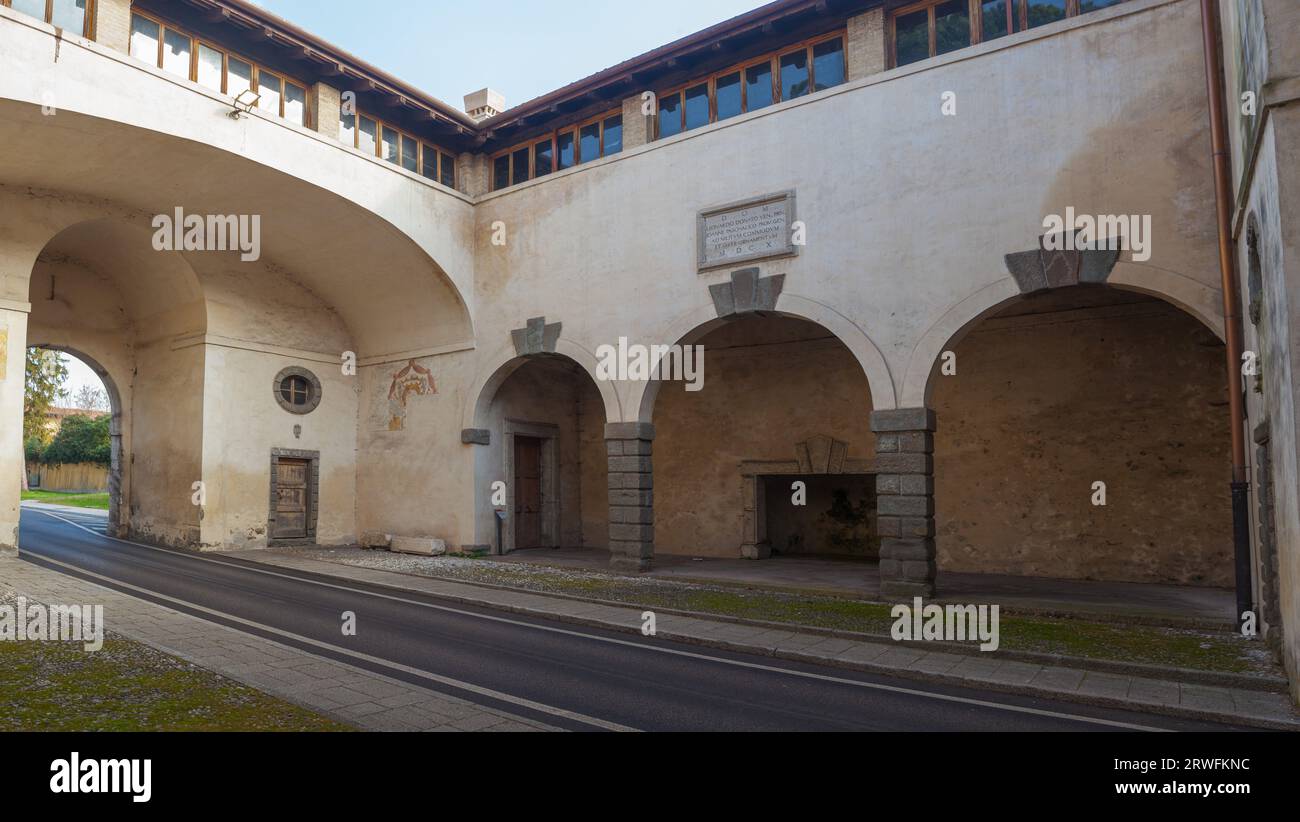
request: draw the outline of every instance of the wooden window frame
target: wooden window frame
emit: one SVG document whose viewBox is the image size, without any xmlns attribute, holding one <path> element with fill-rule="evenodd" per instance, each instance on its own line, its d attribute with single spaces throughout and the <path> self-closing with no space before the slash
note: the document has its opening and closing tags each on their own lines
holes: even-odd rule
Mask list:
<svg viewBox="0 0 1300 822">
<path fill-rule="evenodd" d="M 399 128 L 376 116 L 364 113 L 362 109 L 358 108 L 352 113 L 354 120 L 351 148 L 360 152 L 360 121 L 363 117 L 376 123 L 375 150 L 372 156 L 403 171 L 417 175 L 426 180 L 443 185 L 448 185 L 442 182 L 447 173 L 447 165 L 443 160 L 449 160 L 452 183 L 448 188 L 455 188 L 456 174 L 456 162 L 455 155 L 438 145 L 418 136 L 407 130 Z M 416 162 L 416 171 L 411 171 L 402 164 L 402 144 L 408 140 L 417 145 Z M 387 131 L 397 134 L 397 162 L 391 162 L 383 157 L 384 135 Z M 424 172 L 426 155 L 429 151 L 435 155 L 434 167 L 437 177 L 430 178 Z M 340 134 L 339 142 L 345 146 L 349 144 L 342 139 Z M 345 114 L 340 108 L 340 121 Z"/>
<path fill-rule="evenodd" d="M 570 169 L 610 155 L 606 155 L 605 131 L 606 121 L 623 114 L 620 106 L 589 117 L 574 123 L 570 123 L 493 153 L 489 158 L 492 191 L 502 190 L 522 183 L 515 183 L 515 153 L 526 148 L 528 152 L 529 177 L 526 183 L 540 178 L 536 173 L 536 149 L 538 145 L 551 145 L 551 169 L 544 177 L 566 169 L 559 169 L 559 150 L 558 141 L 561 135 L 572 132 L 574 139 L 574 162 Z M 581 149 L 581 129 L 596 123 L 599 128 L 599 142 L 598 157 L 583 159 Z M 495 163 L 503 156 L 509 157 L 507 179 L 512 182 L 503 187 L 496 186 Z"/>
<path fill-rule="evenodd" d="M 809 91 L 799 97 L 805 97 L 816 93 L 815 64 L 813 51 L 816 46 L 839 39 L 844 60 L 846 83 L 849 75 L 847 29 L 838 29 L 834 31 L 790 43 L 766 53 L 750 57 L 704 76 L 669 87 L 656 95 L 656 111 L 654 127 L 654 140 L 661 139 L 658 104 L 660 100 L 675 95 L 681 95 L 679 109 L 682 126 L 675 136 L 687 133 L 686 121 L 685 90 L 706 83 L 709 106 L 708 126 L 719 122 L 717 118 L 718 111 L 716 93 L 718 79 L 736 73 L 740 73 L 741 109 L 739 116 L 749 113 L 747 73 L 749 69 L 766 63 L 769 69 L 772 92 L 772 102 L 764 108 L 783 103 L 780 75 L 780 61 L 782 57 L 801 50 L 805 52 L 807 62 Z"/>
<path fill-rule="evenodd" d="M 927 9 L 929 36 L 929 55 L 926 59 L 932 59 L 937 56 L 936 18 L 934 8 L 951 0 L 920 0 L 915 3 L 890 11 L 887 20 L 887 55 L 889 68 L 898 68 L 896 22 L 899 17 L 905 16 Z M 1028 0 L 1008 0 L 1007 36 L 1028 30 Z M 970 46 L 985 42 L 982 32 L 982 0 L 966 0 L 970 27 Z M 1065 0 L 1065 20 L 1082 14 L 1080 0 Z"/>
<path fill-rule="evenodd" d="M 188 37 L 191 42 L 190 63 L 186 79 L 210 91 L 207 86 L 200 84 L 198 80 L 199 47 L 204 46 L 222 54 L 222 67 L 221 94 L 229 95 L 229 62 L 232 57 L 251 66 L 250 87 L 256 95 L 260 90 L 260 76 L 263 66 L 258 62 L 202 36 L 196 34 L 157 15 L 138 10 L 133 7 L 130 14 L 152 21 L 159 26 L 158 47 L 154 67 L 162 70 L 165 32 L 169 29 Z M 267 67 L 265 71 L 279 78 L 281 82 L 280 100 L 276 116 L 281 119 L 306 128 L 314 128 L 315 114 L 310 93 L 310 85 L 282 71 Z M 292 85 L 303 91 L 304 103 L 303 123 L 298 123 L 285 118 L 288 85 Z"/>
<path fill-rule="evenodd" d="M 78 35 L 90 40 L 96 40 L 97 30 L 96 32 L 97 4 L 98 0 L 87 0 L 83 25 L 83 31 Z M 54 0 L 45 0 L 45 6 L 43 22 L 52 26 Z M 0 5 L 7 7 L 12 7 L 12 0 L 0 0 Z"/>
</svg>

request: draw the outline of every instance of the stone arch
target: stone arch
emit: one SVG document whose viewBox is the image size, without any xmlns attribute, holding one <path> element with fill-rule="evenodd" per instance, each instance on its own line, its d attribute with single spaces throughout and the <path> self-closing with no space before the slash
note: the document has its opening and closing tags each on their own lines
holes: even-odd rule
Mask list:
<svg viewBox="0 0 1300 822">
<path fill-rule="evenodd" d="M 192 545 L 197 538 L 198 512 L 189 500 L 191 484 L 202 476 L 203 360 L 197 349 L 177 347 L 175 340 L 203 335 L 207 328 L 206 301 L 199 276 L 182 252 L 154 250 L 148 216 L 107 204 L 77 201 L 43 220 L 51 234 L 35 255 L 26 282 L 30 307 L 26 344 L 68 353 L 87 364 L 103 380 L 111 402 L 110 529 L 115 533 L 174 545 Z"/>
<path fill-rule="evenodd" d="M 953 305 L 924 332 L 909 357 L 899 398 L 899 407 L 923 407 L 929 404 L 933 388 L 933 377 L 940 365 L 941 354 L 955 346 L 966 334 L 983 320 L 1024 295 L 1014 278 L 1007 276 L 991 282 Z M 1105 285 L 1153 296 L 1171 304 L 1200 321 L 1220 339 L 1224 339 L 1220 292 L 1184 275 L 1152 266 L 1129 262 L 1118 262 Z"/>
<path fill-rule="evenodd" d="M 611 382 L 596 378 L 596 356 L 581 344 L 559 337 L 544 350 L 525 353 L 513 346 L 499 349 L 492 361 L 496 366 L 481 373 L 468 395 L 462 415 L 462 442 L 473 447 L 475 548 L 502 553 L 529 547 L 604 547 L 608 529 L 605 469 L 605 424 L 619 419 L 622 406 Z M 532 544 L 520 534 L 526 516 L 520 512 L 517 477 L 526 443 L 539 444 L 537 544 Z M 505 480 L 502 499 L 493 484 Z"/>
<path fill-rule="evenodd" d="M 126 428 L 123 395 L 110 371 L 96 359 L 72 346 L 50 343 L 38 338 L 29 342 L 28 348 L 37 348 L 65 353 L 81 361 L 99 377 L 108 397 L 110 408 L 110 462 L 108 482 L 109 504 L 109 533 L 121 536 L 125 534 L 127 524 L 123 517 L 123 512 L 127 507 L 123 500 L 128 498 L 129 491 L 124 482 L 123 460 L 124 454 L 123 435 Z"/>
<path fill-rule="evenodd" d="M 884 410 L 898 408 L 893 378 L 887 362 L 878 347 L 855 322 L 824 303 L 784 290 L 778 298 L 775 311 L 761 313 L 805 320 L 821 326 L 829 331 L 851 351 L 867 379 L 875 409 Z M 727 318 L 720 318 L 714 305 L 702 305 L 681 314 L 669 324 L 662 338 L 674 344 L 691 344 L 727 322 Z M 652 423 L 655 402 L 662 383 L 658 379 L 632 384 L 625 407 L 631 412 L 634 408 L 637 416 L 627 422 Z"/>
<path fill-rule="evenodd" d="M 481 371 L 467 394 L 467 401 L 462 414 L 462 429 L 483 429 L 488 409 L 497 390 L 512 374 L 527 363 L 534 355 L 520 355 L 513 346 L 501 346 L 487 362 L 496 363 L 493 367 Z M 604 405 L 607 422 L 617 422 L 623 419 L 623 404 L 611 382 L 597 378 L 597 358 L 594 352 L 572 340 L 562 337 L 556 341 L 554 354 L 564 357 L 574 362 L 586 372 L 600 393 Z"/>
</svg>

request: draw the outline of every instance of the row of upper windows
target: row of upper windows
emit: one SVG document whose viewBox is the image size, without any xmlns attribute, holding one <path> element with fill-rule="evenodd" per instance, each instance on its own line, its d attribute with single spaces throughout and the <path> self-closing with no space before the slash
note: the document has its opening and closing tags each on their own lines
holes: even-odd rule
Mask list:
<svg viewBox="0 0 1300 822">
<path fill-rule="evenodd" d="M 360 113 L 341 110 L 339 120 L 339 140 L 345 144 L 438 182 L 450 188 L 455 188 L 455 157 L 435 146 L 427 144 L 384 122 Z"/>
<path fill-rule="evenodd" d="M 257 64 L 199 39 L 155 18 L 133 11 L 130 42 L 131 56 L 220 93 L 251 101 L 256 94 L 257 108 L 299 125 L 310 126 L 306 86 L 288 79 Z"/>
<path fill-rule="evenodd" d="M 656 138 L 662 138 L 842 84 L 847 80 L 844 31 L 789 46 L 703 78 L 667 90 L 657 96 Z M 620 112 L 612 112 L 557 130 L 541 138 L 506 149 L 493 157 L 492 187 L 495 191 L 622 151 L 623 120 Z"/>
<path fill-rule="evenodd" d="M 842 84 L 847 80 L 844 31 L 789 46 L 658 94 L 657 137 L 664 138 Z"/>
<path fill-rule="evenodd" d="M 892 13 L 890 20 L 892 66 L 901 66 L 1067 18 L 1119 4 L 1126 0 L 923 0 Z"/>
<path fill-rule="evenodd" d="M 495 156 L 493 160 L 492 187 L 497 190 L 603 157 L 619 153 L 622 149 L 623 129 L 621 113 L 608 112 L 591 120 L 561 129 L 527 143 L 513 147 Z"/>
<path fill-rule="evenodd" d="M 94 26 L 93 0 L 0 0 L 0 5 L 10 7 L 15 11 L 31 16 L 67 31 L 74 32 L 92 39 Z"/>
</svg>

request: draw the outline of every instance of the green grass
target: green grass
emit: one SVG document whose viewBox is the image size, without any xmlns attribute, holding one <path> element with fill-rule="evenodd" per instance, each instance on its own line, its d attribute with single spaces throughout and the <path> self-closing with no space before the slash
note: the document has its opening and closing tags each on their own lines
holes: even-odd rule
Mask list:
<svg viewBox="0 0 1300 822">
<path fill-rule="evenodd" d="M 77 507 L 108 510 L 109 506 L 109 493 L 71 493 L 37 490 L 22 491 L 21 499 L 25 501 L 36 501 Z"/>
<path fill-rule="evenodd" d="M 716 586 L 554 569 L 497 562 L 481 562 L 438 571 L 437 576 L 514 587 L 542 593 L 556 593 L 603 600 L 649 609 L 665 608 L 746 619 L 889 636 L 891 626 L 890 605 L 832 596 Z M 1233 673 L 1277 673 L 1258 645 L 1228 632 L 1009 614 L 1000 616 L 1000 645 L 1001 649 Z"/>
<path fill-rule="evenodd" d="M 0 641 L 0 693 L 4 693 L 4 709 L 0 711 L 0 731 L 34 730 L 51 731 L 347 731 L 353 728 L 235 682 L 134 641 L 109 636 L 100 650 L 88 653 L 79 642 L 26 642 Z"/>
</svg>

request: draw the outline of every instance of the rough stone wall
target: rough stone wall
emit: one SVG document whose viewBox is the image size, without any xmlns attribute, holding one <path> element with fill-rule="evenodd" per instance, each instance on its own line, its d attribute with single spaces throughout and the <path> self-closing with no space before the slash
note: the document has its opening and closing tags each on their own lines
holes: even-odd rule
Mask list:
<svg viewBox="0 0 1300 822">
<path fill-rule="evenodd" d="M 1143 301 L 1122 305 L 989 318 L 955 346 L 957 375 L 936 377 L 935 495 L 939 570 L 1229 587 L 1233 581 L 1231 519 L 1227 487 L 1230 461 L 1222 346 L 1204 326 L 1162 301 Z M 1093 482 L 1106 482 L 1106 506 L 1092 505 Z"/>
<path fill-rule="evenodd" d="M 333 139 L 339 139 L 340 125 L 339 121 L 341 104 L 341 95 L 339 90 L 323 83 L 316 83 L 312 90 L 312 115 L 314 119 L 314 127 L 320 133 Z"/>
<path fill-rule="evenodd" d="M 850 352 L 821 327 L 788 318 L 739 320 L 704 336 L 704 389 L 688 393 L 682 383 L 665 383 L 658 396 L 654 412 L 655 554 L 739 557 L 743 537 L 742 460 L 794 461 L 796 443 L 821 434 L 846 442 L 849 457 L 871 458 L 875 444 L 869 429 L 871 399 L 865 376 Z"/>
<path fill-rule="evenodd" d="M 887 65 L 884 9 L 876 8 L 847 19 L 847 61 L 848 79 L 852 81 L 884 71 Z"/>
<path fill-rule="evenodd" d="M 95 38 L 98 43 L 124 53 L 129 53 L 130 24 L 132 0 L 98 0 L 95 5 Z"/>
</svg>

